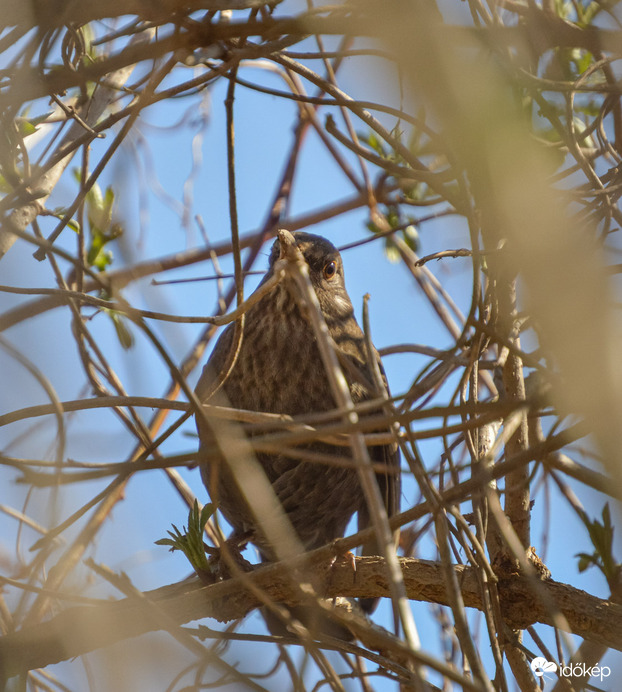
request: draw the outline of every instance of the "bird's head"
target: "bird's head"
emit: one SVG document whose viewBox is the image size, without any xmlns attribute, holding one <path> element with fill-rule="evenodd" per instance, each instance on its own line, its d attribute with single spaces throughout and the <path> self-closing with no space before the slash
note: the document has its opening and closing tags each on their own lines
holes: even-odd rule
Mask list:
<svg viewBox="0 0 622 692">
<path fill-rule="evenodd" d="M 278 259 L 291 258 L 295 247 L 300 251 L 308 267 L 309 276 L 322 310 L 326 318 L 332 317 L 338 319 L 351 316 L 353 312 L 352 304 L 346 290 L 342 258 L 338 250 L 330 241 L 323 237 L 303 232 L 291 232 L 280 230 L 278 238 L 272 247 L 269 264 L 270 273 Z"/>
</svg>

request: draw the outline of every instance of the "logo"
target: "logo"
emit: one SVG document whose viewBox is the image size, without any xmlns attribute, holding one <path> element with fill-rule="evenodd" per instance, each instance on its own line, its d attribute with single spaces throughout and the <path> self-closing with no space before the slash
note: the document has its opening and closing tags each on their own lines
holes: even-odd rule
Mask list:
<svg viewBox="0 0 622 692">
<path fill-rule="evenodd" d="M 547 673 L 558 673 L 559 678 L 566 677 L 582 678 L 588 680 L 593 677 L 598 678 L 602 681 L 611 675 L 611 669 L 607 666 L 598 666 L 589 667 L 584 663 L 576 663 L 568 665 L 562 665 L 558 666 L 555 662 L 548 661 L 543 657 L 536 657 L 531 661 L 530 666 L 535 676 L 539 678 L 544 676 Z"/>
<path fill-rule="evenodd" d="M 542 677 L 546 673 L 554 673 L 557 671 L 557 667 L 556 663 L 549 661 L 542 657 L 536 657 L 531 661 L 530 665 L 532 670 L 537 677 Z"/>
</svg>

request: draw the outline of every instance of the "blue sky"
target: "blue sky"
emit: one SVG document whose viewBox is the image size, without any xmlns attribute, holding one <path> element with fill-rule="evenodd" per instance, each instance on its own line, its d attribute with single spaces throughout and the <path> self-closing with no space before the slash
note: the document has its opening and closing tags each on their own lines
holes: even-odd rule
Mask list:
<svg viewBox="0 0 622 692">
<path fill-rule="evenodd" d="M 144 112 L 134 133 L 114 158 L 100 185 L 113 185 L 118 201 L 118 217 L 125 227 L 124 241 L 113 244 L 114 269 L 137 260 L 162 256 L 203 243 L 192 217 L 200 213 L 211 241 L 226 240 L 230 236 L 226 180 L 224 80 L 202 95 L 155 106 Z M 127 571 L 139 588 L 146 589 L 177 581 L 189 573 L 188 563 L 154 544 L 172 524 L 185 524 L 187 511 L 161 472 L 148 472 L 130 480 L 125 498 L 116 508 L 96 541 L 96 558 L 113 569 Z M 371 328 L 376 347 L 409 342 L 444 349 L 453 342 L 404 268 L 389 263 L 379 242 L 344 252 L 347 287 L 359 318 L 363 294 L 370 293 Z M 238 209 L 242 234 L 261 228 L 291 144 L 296 111 L 294 104 L 238 86 L 235 105 Z M 10 330 L 6 336 L 46 374 L 62 401 L 87 396 L 67 310 L 56 310 Z M 135 328 L 136 345 L 129 351 L 122 350 L 106 315 L 97 315 L 89 325 L 131 395 L 162 396 L 168 383 L 166 367 Z M 292 195 L 292 217 L 353 195 L 352 186 L 333 163 L 313 131 L 305 141 Z M 606 585 L 594 570 L 580 576 L 570 554 L 591 548 L 587 534 L 566 505 L 553 496 L 547 563 L 556 579 L 606 597 Z M 123 461 L 134 444 L 110 412 L 84 412 L 70 429 L 67 457 L 87 461 Z M 125 294 L 135 306 L 176 314 L 208 315 L 216 310 L 215 282 L 153 287 L 146 280 L 131 286 Z M 361 63 L 348 59 L 339 74 L 339 84 L 346 92 L 373 100 L 396 103 L 396 78 L 388 71 L 361 71 Z M 18 242 L 0 268 L 0 283 L 22 286 L 54 286 L 54 280 L 47 264 L 33 261 L 30 247 Z M 0 366 L 6 381 L 0 392 L 0 413 L 47 400 L 39 385 L 0 352 Z M 53 493 L 35 490 L 26 511 L 42 522 L 62 520 L 105 485 L 95 484 L 62 490 L 62 503 L 55 505 Z M 33 430 L 26 424 L 0 430 L 0 448 L 16 456 L 46 457 L 55 434 L 51 420 Z M 468 246 L 466 227 L 461 219 L 448 218 L 420 226 L 420 254 Z M 471 270 L 467 260 L 454 259 L 428 265 L 463 310 L 467 311 L 471 296 Z M 367 213 L 361 210 L 306 230 L 327 236 L 338 246 L 366 237 Z M 417 355 L 389 356 L 384 363 L 393 394 L 403 393 L 427 360 Z M 201 330 L 198 325 L 152 324 L 173 357 L 181 362 Z M 194 426 L 189 423 L 162 448 L 163 453 L 176 454 L 195 449 Z M 21 508 L 27 489 L 12 484 L 13 473 L 1 468 L 0 479 L 7 495 L 0 502 Z M 16 521 L 0 514 L 0 558 L 14 551 Z M 183 191 L 193 164 L 193 142 L 198 169 L 192 185 L 190 224 L 182 227 Z M 242 67 L 240 77 L 281 89 L 284 85 L 276 75 L 251 67 Z M 432 635 L 424 638 L 424 647 L 436 654 L 437 633 L 424 605 L 413 604 L 418 619 Z M 55 192 L 50 206 L 66 204 L 76 192 L 72 176 L 66 176 Z M 543 496 L 535 496 L 533 544 L 538 548 L 541 542 L 540 520 L 547 506 Z M 213 274 L 212 268 L 206 263 L 157 277 L 161 279 Z M 591 516 L 601 513 L 602 496 L 581 490 L 581 498 Z M 197 470 L 182 470 L 182 474 L 202 502 L 207 500 Z M 436 442 L 420 445 L 426 463 L 434 467 L 442 450 Z M 251 644 L 231 647 L 229 661 L 257 655 Z M 403 509 L 418 496 L 413 483 L 405 478 Z M 67 228 L 58 243 L 73 252 L 76 236 Z M 31 431 L 16 447 L 6 449 L 18 429 Z M 112 135 L 93 146 L 93 162 L 112 139 Z M 19 301 L 0 293 L 0 311 Z M 422 542 L 422 557 L 435 558 L 431 542 Z M 179 67 L 171 79 L 188 79 L 191 70 Z M 22 550 L 25 554 L 35 533 L 24 531 Z M 249 277 L 245 286 L 250 294 L 260 277 Z M 259 619 L 253 616 L 244 629 L 256 631 Z M 268 245 L 256 266 L 266 269 Z M 146 175 L 142 180 L 136 173 L 137 156 Z M 378 610 L 379 621 L 386 621 L 386 604 Z M 154 181 L 176 202 L 166 201 Z M 609 654 L 620 670 L 620 655 Z M 42 222 L 44 235 L 54 224 Z M 389 118 L 378 116 L 388 127 L 393 125 Z M 339 114 L 333 110 L 339 128 L 343 127 Z M 427 214 L 426 208 L 414 211 L 414 216 Z M 357 171 L 355 158 L 345 154 Z M 230 270 L 230 262 L 223 261 L 223 270 Z M 200 369 L 189 379 L 194 384 Z"/>
</svg>

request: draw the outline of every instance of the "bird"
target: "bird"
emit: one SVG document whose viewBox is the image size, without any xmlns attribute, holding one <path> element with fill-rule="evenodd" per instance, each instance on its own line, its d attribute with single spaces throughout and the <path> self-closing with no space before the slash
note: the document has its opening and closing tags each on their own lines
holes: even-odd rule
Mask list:
<svg viewBox="0 0 622 692">
<path fill-rule="evenodd" d="M 311 321 L 291 276 L 285 273 L 285 277 L 256 301 L 250 300 L 244 321 L 241 342 L 235 335 L 235 324 L 230 324 L 221 334 L 200 376 L 195 392 L 200 403 L 218 404 L 249 411 L 296 416 L 326 412 L 337 408 Z M 343 536 L 350 520 L 357 512 L 359 529 L 370 526 L 370 515 L 349 447 L 314 441 L 301 446 L 305 451 L 337 461 L 333 465 L 280 453 L 259 451 L 256 457 L 298 540 L 307 552 Z M 365 337 L 356 320 L 352 303 L 346 289 L 342 256 L 327 238 L 300 231 L 291 233 L 282 229 L 271 249 L 267 271 L 256 291 L 260 291 L 276 275 L 278 260 L 287 256 L 294 243 L 307 266 L 308 274 L 345 377 L 354 405 L 388 394 L 387 380 L 376 348 L 369 355 Z M 228 465 L 213 457 L 218 421 L 196 415 L 199 442 L 198 460 L 202 478 L 210 496 L 237 536 L 248 536 L 259 552 L 262 562 L 275 562 L 278 552 L 265 535 L 253 512 L 253 497 L 243 495 Z M 395 442 L 368 447 L 371 460 L 381 466 L 376 477 L 388 516 L 398 513 L 400 494 L 399 451 Z M 378 393 L 370 358 L 375 360 L 380 370 L 384 392 Z M 372 541 L 362 549 L 365 554 L 378 554 L 376 544 Z M 364 608 L 369 611 L 375 606 L 375 600 L 365 599 Z"/>
</svg>

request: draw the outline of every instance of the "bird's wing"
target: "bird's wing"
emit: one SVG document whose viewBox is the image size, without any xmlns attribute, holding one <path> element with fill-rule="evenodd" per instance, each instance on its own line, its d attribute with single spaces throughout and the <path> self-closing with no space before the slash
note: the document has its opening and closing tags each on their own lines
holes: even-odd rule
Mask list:
<svg viewBox="0 0 622 692">
<path fill-rule="evenodd" d="M 371 460 L 376 463 L 384 464 L 385 472 L 376 472 L 376 478 L 380 492 L 388 517 L 399 513 L 401 492 L 400 453 L 397 441 L 392 443 L 368 448 Z M 373 524 L 367 501 L 358 512 L 358 531 L 367 528 Z M 383 553 L 377 540 L 373 539 L 363 544 L 362 549 L 362 555 L 378 555 Z M 377 606 L 379 598 L 363 598 L 358 600 L 362 609 L 368 613 L 372 613 Z M 376 353 L 387 393 L 388 389 L 385 373 Z M 396 547 L 399 535 L 399 529 L 394 534 L 394 540 Z"/>
<path fill-rule="evenodd" d="M 400 459 L 400 454 L 397 442 L 368 447 L 369 456 L 372 462 L 383 465 L 385 471 L 376 471 L 376 478 L 385 509 L 389 518 L 399 512 L 401 492 Z M 363 530 L 373 524 L 371 513 L 367 502 L 364 502 L 358 513 L 358 531 Z M 383 552 L 375 538 L 363 544 L 362 555 L 379 555 Z M 371 613 L 377 605 L 379 598 L 360 599 L 360 604 L 364 611 Z M 385 392 L 389 394 L 387 379 L 378 353 L 374 350 L 373 357 L 375 357 L 379 368 Z M 371 390 L 367 390 L 367 396 L 363 396 L 360 400 L 374 398 L 374 386 Z M 358 384 L 352 383 L 351 388 L 356 388 Z M 396 543 L 399 532 L 395 532 Z M 371 376 L 367 367 L 367 377 Z M 359 378 L 359 387 L 361 386 Z"/>
<path fill-rule="evenodd" d="M 399 513 L 400 508 L 401 486 L 400 461 L 400 454 L 399 447 L 396 441 L 389 444 L 376 448 L 372 447 L 372 459 L 376 460 L 374 450 L 378 450 L 377 454 L 378 456 L 377 461 L 385 464 L 387 471 L 383 474 L 377 474 L 378 482 L 387 512 L 389 517 Z M 390 396 L 386 374 L 379 355 L 374 348 L 374 356 L 377 362 L 386 393 Z"/>
<path fill-rule="evenodd" d="M 215 384 L 226 362 L 231 345 L 234 331 L 233 329 L 234 325 L 230 324 L 220 335 L 208 360 L 204 367 L 195 389 L 195 393 L 201 403 L 206 403 Z"/>
<path fill-rule="evenodd" d="M 385 507 L 389 516 L 399 513 L 399 503 L 401 490 L 400 475 L 400 456 L 397 442 L 388 444 L 368 447 L 370 458 L 374 463 L 384 464 L 386 471 L 377 471 L 376 475 Z M 352 355 L 339 352 L 339 359 L 350 388 L 354 404 L 379 397 L 373 384 L 373 377 L 368 366 L 360 360 L 360 356 L 354 357 Z M 378 353 L 374 350 L 373 358 L 375 357 L 380 371 L 384 393 L 389 394 L 387 379 Z M 368 525 L 369 517 L 364 516 L 367 510 L 363 510 L 363 519 L 368 521 L 361 528 Z M 374 411 L 371 416 L 380 412 Z"/>
<path fill-rule="evenodd" d="M 400 473 L 400 455 L 397 442 L 368 448 L 371 460 L 376 463 L 383 464 L 387 470 L 377 472 L 376 476 L 387 513 L 389 517 L 399 512 L 401 488 Z M 355 355 L 339 351 L 338 356 L 346 377 L 349 383 L 354 403 L 372 399 L 380 397 L 373 383 L 374 379 L 369 365 L 361 359 L 360 349 Z M 380 372 L 384 393 L 390 396 L 386 375 L 378 353 L 373 348 L 373 354 Z M 365 528 L 369 521 L 369 517 L 362 516 L 368 521 L 360 528 Z M 366 509 L 362 512 L 365 516 Z"/>
<path fill-rule="evenodd" d="M 229 325 L 219 337 L 195 387 L 195 393 L 201 404 L 209 403 L 219 405 L 227 405 L 227 401 L 223 399 L 222 390 L 215 396 L 211 396 L 218 383 L 221 372 L 226 365 L 227 357 L 230 349 L 233 336 L 233 325 Z M 202 474 L 206 473 L 209 462 L 206 454 L 210 451 L 214 452 L 216 441 L 210 424 L 205 420 L 205 416 L 196 415 L 195 420 L 199 438 L 199 447 L 197 457 L 197 462 L 201 467 Z"/>
<path fill-rule="evenodd" d="M 391 517 L 399 513 L 400 507 L 401 486 L 400 469 L 400 454 L 398 444 L 394 443 L 368 447 L 370 458 L 375 464 L 381 464 L 385 470 L 376 472 L 376 479 L 387 515 Z M 358 524 L 359 530 L 366 528 L 372 523 L 368 506 L 365 502 L 359 513 Z M 379 555 L 378 548 L 370 545 L 365 548 L 363 554 Z"/>
</svg>

